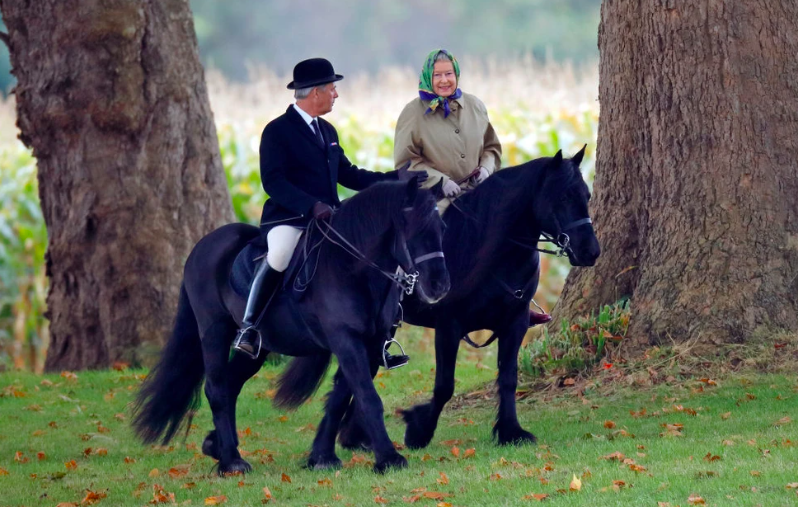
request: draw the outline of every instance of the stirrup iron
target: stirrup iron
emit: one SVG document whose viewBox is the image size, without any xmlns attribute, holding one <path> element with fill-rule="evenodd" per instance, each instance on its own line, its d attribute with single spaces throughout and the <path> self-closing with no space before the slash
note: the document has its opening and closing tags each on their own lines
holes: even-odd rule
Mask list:
<svg viewBox="0 0 798 507">
<path fill-rule="evenodd" d="M 385 342 L 382 353 L 383 365 L 387 370 L 395 369 L 406 365 L 409 361 L 409 356 L 405 354 L 405 352 L 401 344 L 393 338 Z M 401 354 L 393 355 L 389 354 L 388 349 L 392 343 L 396 343 L 400 347 Z M 388 357 L 390 355 L 390 364 Z"/>
<path fill-rule="evenodd" d="M 256 359 L 260 354 L 262 350 L 262 338 L 260 333 L 255 326 L 247 326 L 247 327 L 240 329 L 237 334 L 236 338 L 233 344 L 233 349 L 244 354 L 248 356 L 252 359 Z M 245 333 L 250 330 L 255 332 L 257 339 L 257 350 L 254 355 L 246 350 L 240 347 L 241 341 Z"/>
</svg>

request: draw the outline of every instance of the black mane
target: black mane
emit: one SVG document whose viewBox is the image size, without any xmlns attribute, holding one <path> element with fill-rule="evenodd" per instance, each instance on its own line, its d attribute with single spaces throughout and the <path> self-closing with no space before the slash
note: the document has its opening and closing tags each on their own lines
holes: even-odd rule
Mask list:
<svg viewBox="0 0 798 507">
<path fill-rule="evenodd" d="M 399 216 L 408 204 L 414 208 L 406 216 L 417 224 L 419 229 L 424 228 L 432 217 L 431 212 L 435 204 L 430 191 L 418 190 L 414 203 L 406 203 L 407 190 L 407 182 L 382 182 L 370 186 L 342 202 L 341 208 L 336 212 L 332 224 L 351 244 L 364 246 L 372 242 L 374 238 L 382 235 L 392 224 L 392 219 Z"/>
</svg>

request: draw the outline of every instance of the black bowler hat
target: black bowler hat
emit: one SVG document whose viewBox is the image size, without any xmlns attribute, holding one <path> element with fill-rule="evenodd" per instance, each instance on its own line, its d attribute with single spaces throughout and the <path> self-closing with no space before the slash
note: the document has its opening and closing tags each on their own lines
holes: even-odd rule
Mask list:
<svg viewBox="0 0 798 507">
<path fill-rule="evenodd" d="M 287 88 L 292 90 L 306 88 L 326 84 L 344 79 L 342 75 L 335 74 L 332 64 L 327 60 L 323 58 L 312 58 L 300 62 L 293 68 L 293 81 L 287 85 Z"/>
</svg>

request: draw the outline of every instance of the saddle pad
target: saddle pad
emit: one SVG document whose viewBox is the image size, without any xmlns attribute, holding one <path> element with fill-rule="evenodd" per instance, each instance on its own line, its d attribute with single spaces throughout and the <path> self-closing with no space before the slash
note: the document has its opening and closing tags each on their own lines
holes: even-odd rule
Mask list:
<svg viewBox="0 0 798 507">
<path fill-rule="evenodd" d="M 264 240 L 259 237 L 249 242 L 238 254 L 232 266 L 229 278 L 231 287 L 235 293 L 244 298 L 248 297 L 251 284 L 256 266 L 269 251 Z M 304 263 L 304 253 L 308 235 L 304 232 L 301 236 L 285 274 L 283 281 L 283 288 L 291 287 L 298 276 L 302 273 L 302 280 L 308 281 L 313 272 L 312 268 L 315 263 L 315 259 L 311 262 Z M 317 253 L 319 249 L 315 249 L 312 255 Z"/>
</svg>

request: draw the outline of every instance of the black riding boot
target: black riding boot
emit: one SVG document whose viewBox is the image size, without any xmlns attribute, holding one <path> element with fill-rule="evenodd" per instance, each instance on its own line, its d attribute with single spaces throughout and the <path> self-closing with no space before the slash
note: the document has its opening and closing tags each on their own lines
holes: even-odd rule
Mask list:
<svg viewBox="0 0 798 507">
<path fill-rule="evenodd" d="M 264 258 L 257 266 L 250 290 L 242 323 L 242 328 L 239 332 L 233 346 L 235 350 L 243 352 L 254 359 L 259 355 L 261 348 L 261 335 L 254 326 L 260 316 L 268 305 L 280 284 L 283 274 L 270 267 Z"/>
</svg>

